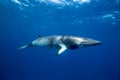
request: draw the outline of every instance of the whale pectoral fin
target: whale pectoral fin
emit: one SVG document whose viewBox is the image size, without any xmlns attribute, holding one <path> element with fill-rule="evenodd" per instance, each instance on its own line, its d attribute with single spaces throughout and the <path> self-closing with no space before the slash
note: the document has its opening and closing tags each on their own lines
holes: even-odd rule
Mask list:
<svg viewBox="0 0 120 80">
<path fill-rule="evenodd" d="M 58 56 L 59 55 L 67 49 L 67 47 L 63 44 L 58 45 L 61 47 L 58 52 Z"/>
</svg>

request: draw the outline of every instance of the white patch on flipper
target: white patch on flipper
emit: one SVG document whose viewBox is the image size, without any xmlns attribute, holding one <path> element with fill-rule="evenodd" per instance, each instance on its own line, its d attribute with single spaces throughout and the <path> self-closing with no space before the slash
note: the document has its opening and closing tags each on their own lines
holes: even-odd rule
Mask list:
<svg viewBox="0 0 120 80">
<path fill-rule="evenodd" d="M 63 44 L 58 45 L 61 47 L 58 52 L 58 54 L 60 54 L 66 50 L 68 48 Z"/>
</svg>

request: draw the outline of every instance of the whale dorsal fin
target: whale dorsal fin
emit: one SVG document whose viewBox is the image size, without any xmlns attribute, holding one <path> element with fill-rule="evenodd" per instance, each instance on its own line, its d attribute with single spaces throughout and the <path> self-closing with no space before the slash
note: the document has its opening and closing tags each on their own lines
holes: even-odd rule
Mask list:
<svg viewBox="0 0 120 80">
<path fill-rule="evenodd" d="M 59 44 L 60 48 L 61 47 L 58 52 L 58 56 L 59 55 L 67 49 L 67 47 L 63 44 Z"/>
<path fill-rule="evenodd" d="M 43 37 L 40 35 L 38 35 L 38 37 Z"/>
</svg>

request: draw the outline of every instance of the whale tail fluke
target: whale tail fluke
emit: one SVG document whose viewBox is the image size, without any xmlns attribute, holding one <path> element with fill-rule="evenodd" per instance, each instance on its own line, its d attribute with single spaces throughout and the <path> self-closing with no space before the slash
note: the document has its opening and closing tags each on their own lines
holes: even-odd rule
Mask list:
<svg viewBox="0 0 120 80">
<path fill-rule="evenodd" d="M 19 49 L 22 49 L 32 46 L 32 43 L 30 43 L 26 45 L 20 47 Z"/>
<path fill-rule="evenodd" d="M 22 46 L 18 49 L 23 49 L 28 47 L 28 45 L 23 45 L 25 46 Z"/>
</svg>

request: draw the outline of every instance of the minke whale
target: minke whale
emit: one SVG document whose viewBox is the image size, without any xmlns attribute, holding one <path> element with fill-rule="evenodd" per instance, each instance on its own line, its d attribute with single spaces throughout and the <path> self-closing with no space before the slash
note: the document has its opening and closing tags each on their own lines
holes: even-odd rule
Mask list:
<svg viewBox="0 0 120 80">
<path fill-rule="evenodd" d="M 52 36 L 40 36 L 35 40 L 19 48 L 19 49 L 23 49 L 29 47 L 38 46 L 42 47 L 43 46 L 49 46 L 49 47 L 58 49 L 58 51 L 57 55 L 59 55 L 65 51 L 65 50 L 70 49 L 78 49 L 80 47 L 84 47 L 97 45 L 101 44 L 101 41 L 96 40 L 89 38 L 80 37 L 74 36 L 69 36 L 65 35 L 65 36 L 58 35 L 54 35 Z"/>
</svg>

